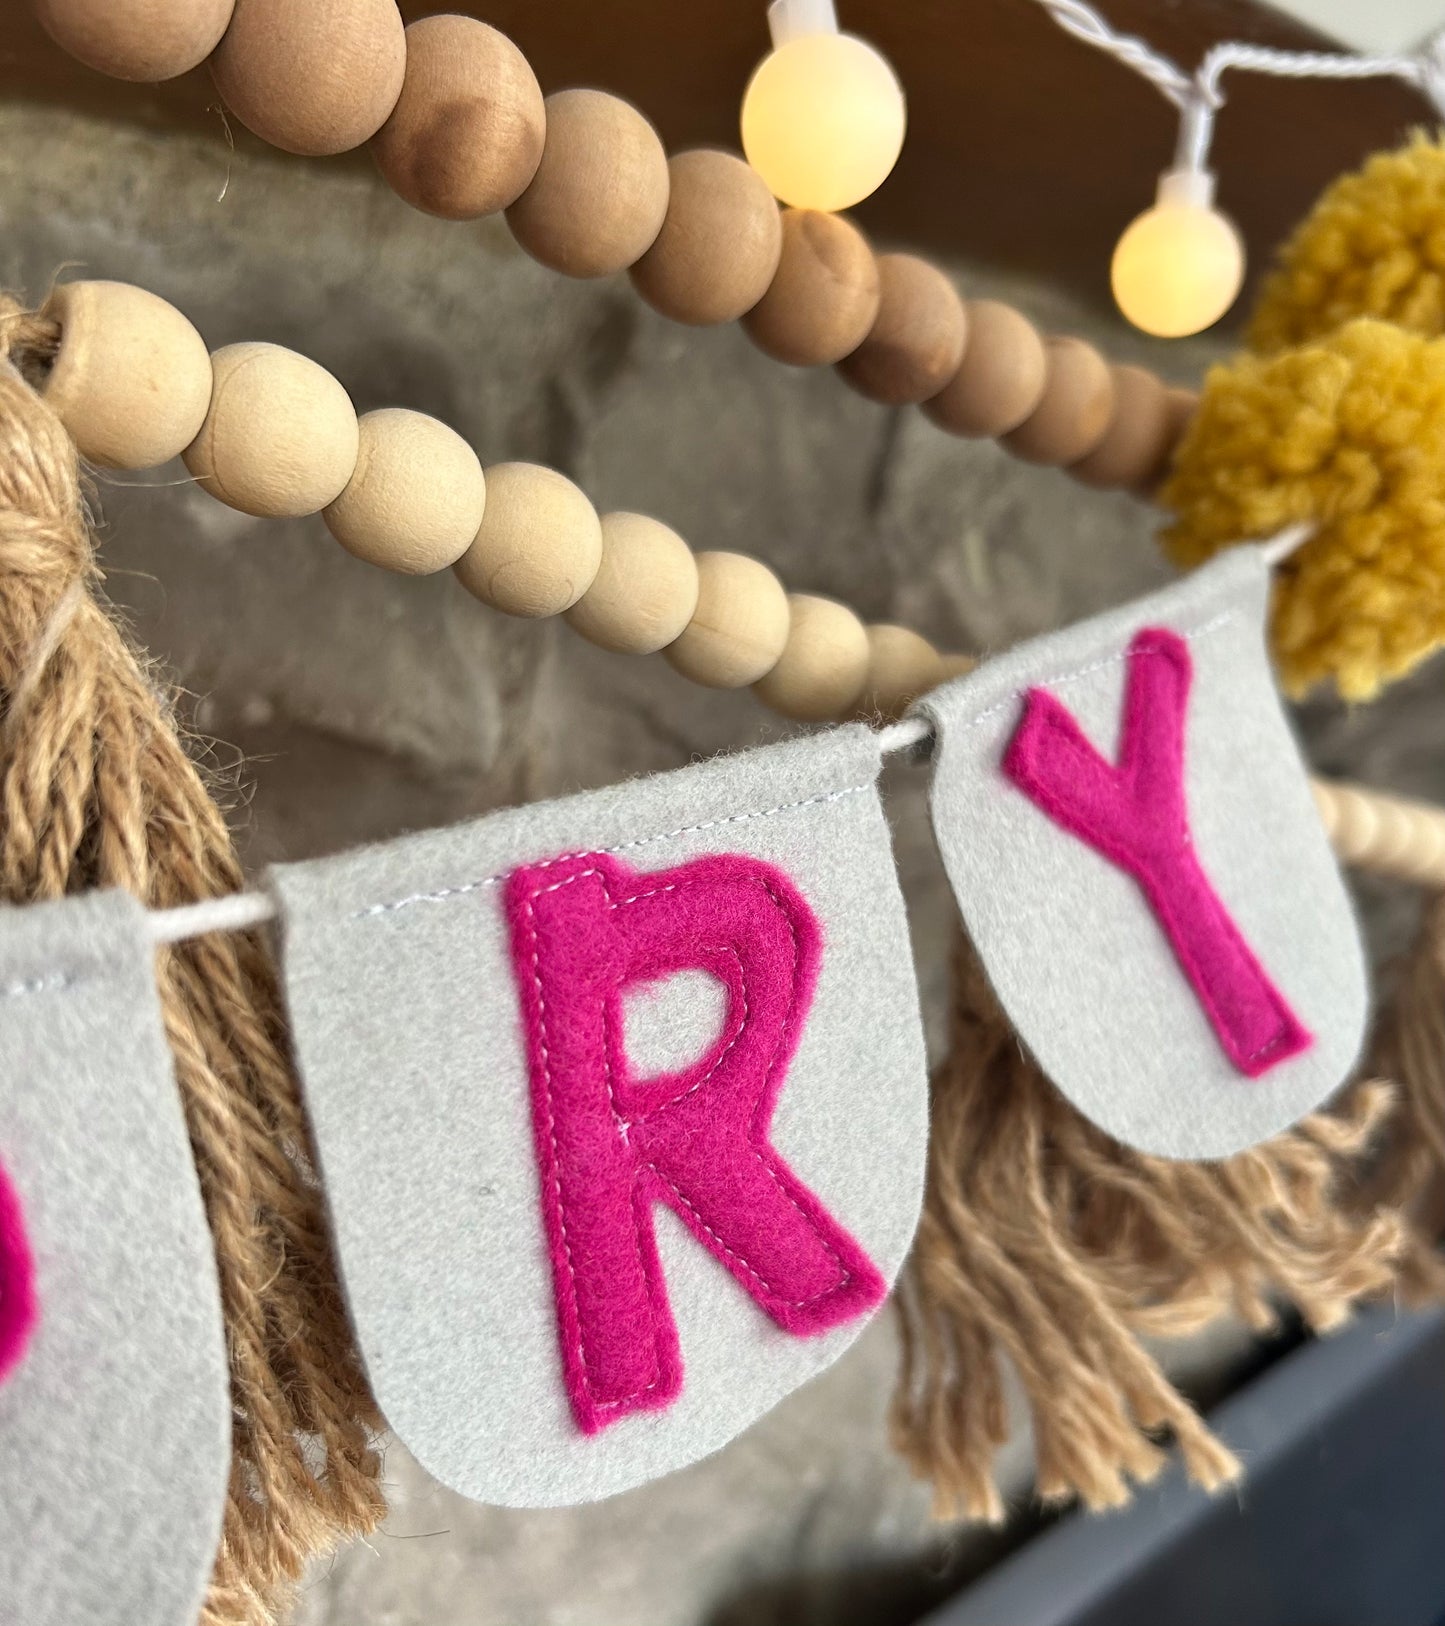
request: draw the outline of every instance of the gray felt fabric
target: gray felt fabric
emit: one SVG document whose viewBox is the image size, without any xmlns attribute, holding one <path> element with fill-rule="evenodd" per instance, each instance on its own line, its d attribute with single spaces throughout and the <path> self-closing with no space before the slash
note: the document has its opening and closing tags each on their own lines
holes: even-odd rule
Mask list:
<svg viewBox="0 0 1445 1626">
<path fill-rule="evenodd" d="M 138 904 L 119 893 L 0 910 L 0 1156 L 20 1197 L 37 1270 L 41 1321 L 27 1354 L 0 1391 L 0 1622 L 7 1626 L 194 1626 L 218 1545 L 229 1461 L 229 1390 L 214 1258 L 153 982 L 153 957 Z"/>
<path fill-rule="evenodd" d="M 517 865 L 576 851 L 613 851 L 637 870 L 658 870 L 718 851 L 752 855 L 782 867 L 814 908 L 827 939 L 816 999 L 773 1119 L 772 1142 L 892 1282 L 909 1246 L 921 1204 L 927 1129 L 926 1074 L 914 973 L 887 828 L 877 795 L 878 743 L 866 728 L 848 728 L 341 856 L 272 872 L 283 913 L 285 987 L 350 1307 L 375 1394 L 392 1428 L 436 1478 L 478 1500 L 512 1506 L 565 1506 L 622 1491 L 716 1451 L 793 1389 L 836 1359 L 861 1331 L 861 1319 L 817 1338 L 793 1338 L 775 1326 L 667 1209 L 655 1209 L 658 1245 L 686 1369 L 681 1397 L 666 1411 L 626 1417 L 591 1438 L 578 1432 L 564 1392 L 531 1133 L 527 1071 L 499 881 Z M 661 1059 L 701 1048 L 720 1016 L 710 978 L 680 978 L 654 1011 L 627 1011 Z"/>
<path fill-rule="evenodd" d="M 1278 697 L 1263 638 L 1270 577 L 1259 549 L 1239 548 L 1153 596 L 1051 636 L 1032 641 L 937 690 L 918 708 L 939 727 L 931 809 L 941 852 L 970 933 L 1011 1021 L 1052 1080 L 1084 1114 L 1120 1141 L 1152 1154 L 1178 1158 L 1220 1158 L 1266 1139 L 1322 1104 L 1347 1077 L 1361 1048 L 1367 1012 L 1366 972 L 1352 908 L 1313 803 L 1300 754 Z M 1001 774 L 999 763 L 1021 717 L 1023 690 L 1044 685 L 1067 705 L 1097 749 L 1115 759 L 1129 638 L 1143 626 L 1168 627 L 1187 638 L 1195 669 L 1186 725 L 1186 789 L 1196 847 L 1208 875 L 1261 963 L 1315 1037 L 1313 1048 L 1253 1080 L 1230 1065 L 1134 879 L 1059 826 Z"/>
</svg>

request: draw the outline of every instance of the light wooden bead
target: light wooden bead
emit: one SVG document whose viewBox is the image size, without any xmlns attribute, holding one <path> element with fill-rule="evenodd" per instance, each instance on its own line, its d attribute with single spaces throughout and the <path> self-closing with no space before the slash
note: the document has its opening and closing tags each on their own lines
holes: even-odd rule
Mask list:
<svg viewBox="0 0 1445 1626">
<path fill-rule="evenodd" d="M 1171 447 L 1172 425 L 1166 387 L 1156 375 L 1140 367 L 1123 365 L 1111 367 L 1115 403 L 1108 429 L 1096 448 L 1068 470 L 1081 483 L 1098 488 L 1135 488 L 1159 467 Z"/>
<path fill-rule="evenodd" d="M 40 23 L 61 48 L 85 65 L 113 78 L 137 82 L 156 82 L 171 79 L 201 64 L 211 53 L 227 28 L 235 0 L 32 0 Z"/>
<path fill-rule="evenodd" d="M 371 144 L 382 175 L 401 198 L 420 210 L 454 221 L 477 218 L 508 207 L 528 186 L 536 173 L 544 143 L 546 118 L 540 86 L 524 56 L 503 33 L 471 17 L 441 15 L 422 18 L 407 27 L 405 79 L 397 105 Z"/>
<path fill-rule="evenodd" d="M 354 473 L 339 497 L 324 510 L 325 523 L 341 546 L 357 557 L 385 569 L 412 575 L 430 574 L 453 565 L 470 546 L 482 522 L 486 504 L 486 482 L 476 453 L 455 431 L 434 418 L 407 409 L 389 408 L 366 413 L 359 420 L 359 450 Z"/>
<path fill-rule="evenodd" d="M 961 363 L 951 380 L 922 407 L 926 417 L 955 435 L 974 437 L 999 437 L 1018 427 L 1036 410 L 1043 396 L 1047 366 L 1044 340 L 1030 321 L 1011 307 L 994 300 L 966 302 L 967 339 Z"/>
<path fill-rule="evenodd" d="M 187 467 L 204 489 L 231 507 L 259 517 L 295 517 L 318 512 L 339 496 L 356 470 L 360 428 L 348 393 L 328 371 L 307 357 L 270 343 L 246 342 L 225 347 L 211 355 L 213 382 L 210 406 L 199 434 L 183 455 Z"/>
<path fill-rule="evenodd" d="M 483 602 L 514 616 L 539 618 L 560 614 L 578 602 L 594 582 L 602 560 L 602 527 L 592 504 L 575 484 L 551 468 L 515 461 L 488 468 L 486 513 L 471 545 L 453 567 L 462 584 Z"/>
<path fill-rule="evenodd" d="M 865 340 L 878 314 L 880 299 L 879 269 L 869 242 L 857 228 L 839 216 L 810 211 L 788 210 L 782 216 L 783 238 L 779 267 L 764 297 L 743 319 L 744 328 L 760 349 L 775 359 L 797 366 L 832 365 L 851 353 Z"/>
<path fill-rule="evenodd" d="M 977 668 L 978 662 L 976 657 L 960 653 L 940 654 L 941 668 L 940 682 L 945 682 L 972 672 Z"/>
<path fill-rule="evenodd" d="M 1166 424 L 1165 443 L 1158 461 L 1137 483 L 1134 489 L 1144 495 L 1152 496 L 1171 471 L 1174 455 L 1198 409 L 1199 395 L 1197 391 L 1183 387 L 1168 387 L 1165 393 Z"/>
<path fill-rule="evenodd" d="M 590 587 L 566 614 L 567 622 L 589 642 L 616 653 L 649 654 L 667 647 L 685 630 L 697 607 L 699 584 L 697 565 L 686 542 L 669 527 L 645 515 L 614 511 L 601 519 L 602 562 Z"/>
<path fill-rule="evenodd" d="M 760 176 L 740 158 L 716 149 L 697 149 L 678 154 L 669 161 L 670 188 L 667 212 L 658 238 L 631 270 L 631 280 L 644 300 L 671 320 L 702 326 L 734 321 L 754 306 L 766 292 L 778 267 L 783 242 L 779 207 Z"/>
<path fill-rule="evenodd" d="M 787 643 L 790 613 L 787 594 L 773 572 L 751 556 L 717 551 L 698 554 L 699 592 L 697 608 L 685 631 L 665 650 L 665 657 L 680 674 L 702 685 L 722 689 L 741 688 L 757 682 L 775 666 Z"/>
<path fill-rule="evenodd" d="M 394 0 L 236 0 L 232 22 L 210 61 L 214 80 L 228 109 L 247 128 L 270 144 L 295 154 L 315 156 L 346 152 L 367 142 L 391 115 L 403 86 L 406 56 L 405 30 Z"/>
<path fill-rule="evenodd" d="M 1052 337 L 1046 342 L 1047 368 L 1043 397 L 1029 418 L 1001 441 L 1019 459 L 1048 466 L 1073 464 L 1093 451 L 1101 442 L 1109 426 L 1114 404 L 1114 387 L 1108 364 L 1094 347 L 1074 337 Z"/>
<path fill-rule="evenodd" d="M 521 247 L 542 264 L 576 278 L 609 275 L 633 265 L 656 242 L 667 211 L 670 185 L 666 153 L 652 125 L 631 104 L 599 90 L 572 88 L 546 98 L 546 136 L 541 159 L 534 180 L 507 211 L 508 224 Z"/>
<path fill-rule="evenodd" d="M 754 685 L 755 692 L 766 705 L 783 716 L 800 721 L 827 721 L 847 716 L 862 695 L 870 659 L 868 634 L 863 624 L 848 607 L 827 598 L 793 593 L 789 596 L 790 627 L 784 651 L 771 671 Z"/>
<path fill-rule="evenodd" d="M 877 624 L 868 626 L 869 660 L 861 706 L 864 713 L 890 718 L 900 715 L 911 703 L 943 681 L 946 674 L 943 658 L 929 641 L 907 628 L 891 624 Z"/>
<path fill-rule="evenodd" d="M 136 470 L 157 466 L 181 454 L 202 428 L 212 397 L 212 366 L 204 341 L 189 320 L 170 304 L 144 289 L 118 282 L 90 281 L 57 286 L 44 310 L 61 323 L 60 346 L 42 391 L 85 458 L 103 467 Z"/>
<path fill-rule="evenodd" d="M 964 304 L 948 277 L 936 267 L 914 256 L 894 253 L 877 257 L 881 302 L 873 326 L 861 346 L 839 364 L 839 372 L 861 395 L 888 405 L 912 404 L 932 398 L 956 375 L 964 355 L 967 327 Z"/>
</svg>

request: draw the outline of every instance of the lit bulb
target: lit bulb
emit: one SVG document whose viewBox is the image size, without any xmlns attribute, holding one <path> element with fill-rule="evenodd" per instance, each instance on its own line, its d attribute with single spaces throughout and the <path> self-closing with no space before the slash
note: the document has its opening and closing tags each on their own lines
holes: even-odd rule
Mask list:
<svg viewBox="0 0 1445 1626">
<path fill-rule="evenodd" d="M 758 66 L 747 88 L 742 107 L 742 143 L 748 160 L 780 200 L 794 207 L 831 212 L 848 209 L 872 194 L 890 174 L 901 151 L 907 119 L 902 88 L 886 59 L 863 40 L 838 32 L 832 0 L 775 0 L 768 13 L 775 50 Z"/>
<path fill-rule="evenodd" d="M 1245 260 L 1243 243 L 1234 225 L 1213 207 L 1213 176 L 1201 170 L 1173 170 L 1161 177 L 1155 206 L 1138 216 L 1125 230 L 1115 250 L 1110 271 L 1114 295 L 1121 312 L 1133 325 L 1156 337 L 1181 337 L 1198 333 L 1218 320 L 1234 303 L 1243 282 Z"/>
</svg>

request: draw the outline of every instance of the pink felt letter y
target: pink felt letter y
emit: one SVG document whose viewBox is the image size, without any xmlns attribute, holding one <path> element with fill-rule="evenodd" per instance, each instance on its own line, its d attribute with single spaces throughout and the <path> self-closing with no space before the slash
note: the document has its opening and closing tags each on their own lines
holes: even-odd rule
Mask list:
<svg viewBox="0 0 1445 1626">
<path fill-rule="evenodd" d="M 0 1384 L 10 1375 L 23 1356 L 37 1318 L 37 1308 L 33 1263 L 24 1226 L 20 1202 L 4 1170 L 0 1166 Z"/>
<path fill-rule="evenodd" d="M 1202 867 L 1192 842 L 1184 783 L 1185 721 L 1193 668 L 1187 642 L 1169 629 L 1144 629 L 1131 642 L 1118 765 L 1102 759 L 1065 706 L 1045 689 L 1029 690 L 1024 715 L 1002 761 L 1005 774 L 1057 823 L 1136 878 L 1231 1063 L 1241 1072 L 1254 1078 L 1309 1047 L 1313 1040 L 1255 956 Z"/>
<path fill-rule="evenodd" d="M 782 872 L 749 856 L 718 855 L 647 875 L 594 853 L 521 868 L 508 879 L 507 896 L 513 958 L 526 1030 L 536 1147 L 566 1388 L 578 1426 L 590 1435 L 630 1412 L 663 1408 L 681 1392 L 682 1361 L 653 1232 L 652 1206 L 666 1203 L 777 1325 L 794 1335 L 813 1335 L 852 1319 L 879 1303 L 887 1289 L 873 1263 L 768 1143 L 769 1120 L 810 1009 L 822 938 L 813 912 Z M 697 968 L 710 973 L 727 989 L 727 1016 L 722 1033 L 700 1060 L 680 1073 L 635 1077 L 624 1049 L 622 994 L 631 986 Z"/>
</svg>

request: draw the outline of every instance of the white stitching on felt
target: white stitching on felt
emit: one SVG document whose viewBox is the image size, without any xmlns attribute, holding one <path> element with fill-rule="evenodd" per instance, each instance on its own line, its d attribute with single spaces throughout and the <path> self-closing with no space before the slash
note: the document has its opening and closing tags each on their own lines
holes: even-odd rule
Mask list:
<svg viewBox="0 0 1445 1626">
<path fill-rule="evenodd" d="M 1105 669 L 1125 663 L 1131 656 L 1127 648 L 1111 656 L 1065 673 L 1032 681 L 1027 688 L 1055 688 L 1067 685 Z M 1018 689 L 1003 700 L 988 708 L 968 721 L 952 725 L 956 731 L 964 731 L 979 726 L 989 719 L 1008 709 L 1027 694 L 1027 689 Z M 1236 612 L 1231 609 L 1188 631 L 1176 631 L 1175 635 L 1189 641 L 1208 635 L 1235 619 Z"/>
<path fill-rule="evenodd" d="M 68 973 L 54 973 L 26 982 L 18 982 L 0 986 L 0 998 L 18 997 L 66 989 L 83 979 Z"/>
<path fill-rule="evenodd" d="M 871 781 L 835 790 L 791 803 L 708 821 L 632 840 L 609 848 L 565 853 L 532 866 L 541 870 L 580 856 L 611 856 L 661 841 L 673 840 L 691 834 L 834 802 L 873 789 L 875 781 Z M 369 918 L 394 912 L 419 903 L 438 903 L 468 895 L 503 881 L 513 872 L 509 869 L 471 882 L 426 893 L 413 894 L 398 900 L 375 904 L 353 912 L 351 919 Z"/>
</svg>

